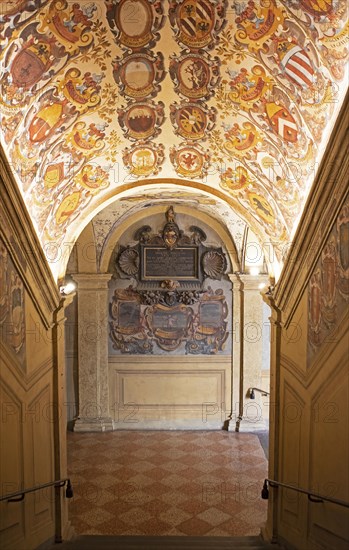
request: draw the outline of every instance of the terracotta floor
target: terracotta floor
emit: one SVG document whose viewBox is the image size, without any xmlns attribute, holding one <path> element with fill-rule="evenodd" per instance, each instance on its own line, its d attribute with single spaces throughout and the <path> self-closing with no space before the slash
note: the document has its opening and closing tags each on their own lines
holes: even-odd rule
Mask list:
<svg viewBox="0 0 349 550">
<path fill-rule="evenodd" d="M 252 434 L 241 434 L 222 431 L 116 431 L 109 433 L 68 433 L 68 468 L 74 491 L 74 498 L 69 502 L 71 522 L 77 534 L 171 535 L 232 536 L 258 535 L 266 516 L 267 502 L 259 498 L 263 482 L 267 474 L 267 461 L 257 436 Z"/>
</svg>

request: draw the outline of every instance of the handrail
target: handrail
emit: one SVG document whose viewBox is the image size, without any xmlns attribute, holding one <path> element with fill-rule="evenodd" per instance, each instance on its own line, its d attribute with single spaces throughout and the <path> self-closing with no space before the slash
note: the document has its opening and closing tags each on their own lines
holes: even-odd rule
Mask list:
<svg viewBox="0 0 349 550">
<path fill-rule="evenodd" d="M 349 508 L 349 502 L 344 501 L 342 500 L 324 496 L 307 490 L 301 489 L 297 487 L 281 482 L 273 480 L 266 478 L 264 482 L 263 488 L 261 494 L 262 499 L 268 499 L 269 495 L 268 485 L 273 488 L 278 488 L 279 486 L 287 488 L 303 494 L 306 494 L 311 502 L 317 503 L 321 503 L 326 501 L 342 506 Z"/>
<path fill-rule="evenodd" d="M 27 489 L 22 490 L 7 494 L 0 497 L 0 501 L 15 502 L 19 502 L 24 500 L 26 494 L 52 486 L 59 488 L 64 487 L 67 483 L 66 492 L 66 498 L 73 498 L 73 491 L 70 479 L 66 478 L 46 483 Z M 13 498 L 18 497 L 20 498 Z"/>
<path fill-rule="evenodd" d="M 255 399 L 254 391 L 258 391 L 259 392 L 264 396 L 270 395 L 270 392 L 261 389 L 256 387 L 251 387 L 249 388 L 250 394 L 250 399 Z"/>
</svg>

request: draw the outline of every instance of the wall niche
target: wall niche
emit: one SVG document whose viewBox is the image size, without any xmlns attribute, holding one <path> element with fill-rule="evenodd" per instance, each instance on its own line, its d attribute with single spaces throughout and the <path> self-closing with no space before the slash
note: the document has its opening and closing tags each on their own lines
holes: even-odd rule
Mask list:
<svg viewBox="0 0 349 550">
<path fill-rule="evenodd" d="M 109 354 L 164 355 L 168 354 L 185 355 L 213 355 L 218 354 L 231 355 L 229 306 L 231 285 L 227 276 L 228 262 L 223 245 L 216 233 L 208 227 L 187 215 L 181 215 L 181 222 L 177 224 L 174 208 L 170 205 L 165 214 L 165 220 L 155 216 L 149 219 L 149 225 L 140 225 L 124 235 L 113 254 L 112 267 L 113 277 L 110 283 L 109 314 Z"/>
</svg>

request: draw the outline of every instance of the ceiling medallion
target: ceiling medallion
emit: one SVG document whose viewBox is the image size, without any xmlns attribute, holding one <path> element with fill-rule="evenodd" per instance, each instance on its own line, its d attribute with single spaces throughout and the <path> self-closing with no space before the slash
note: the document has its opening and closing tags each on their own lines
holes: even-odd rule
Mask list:
<svg viewBox="0 0 349 550">
<path fill-rule="evenodd" d="M 163 102 L 159 102 L 156 104 L 153 102 L 138 102 L 135 104 L 131 104 L 124 108 L 118 108 L 118 120 L 126 138 L 137 140 L 144 140 L 150 137 L 154 137 L 160 133 L 161 131 L 160 127 L 164 120 L 164 106 Z"/>
<path fill-rule="evenodd" d="M 176 103 L 171 104 L 170 109 L 170 115 L 171 121 L 175 129 L 175 134 L 179 135 L 189 140 L 202 140 L 206 138 L 206 133 L 212 130 L 214 126 L 216 117 L 216 109 L 212 107 L 208 108 L 200 103 L 188 103 L 190 102 L 179 105 Z"/>
<path fill-rule="evenodd" d="M 170 150 L 170 159 L 175 169 L 177 174 L 186 178 L 203 178 L 207 176 L 210 163 L 210 158 L 211 156 L 208 150 L 205 151 L 200 145 L 182 144 L 180 147 L 172 147 Z"/>
<path fill-rule="evenodd" d="M 146 46 L 153 47 L 158 39 L 157 31 L 160 29 L 164 21 L 162 3 L 156 0 L 110 0 L 107 5 L 107 18 L 112 31 L 116 37 L 117 42 L 124 46 L 133 50 L 140 49 Z"/>
<path fill-rule="evenodd" d="M 114 62 L 114 69 L 113 73 L 115 81 L 119 86 L 120 95 L 128 96 L 137 99 L 144 99 L 149 96 L 155 96 L 160 89 L 159 83 L 165 78 L 164 59 L 162 52 L 158 52 L 156 56 L 152 54 L 140 53 L 134 53 L 123 59 L 116 58 Z"/>
<path fill-rule="evenodd" d="M 219 70 L 220 60 L 216 56 L 212 61 L 207 54 L 190 53 L 179 56 L 172 56 L 169 69 L 170 75 L 175 85 L 175 91 L 183 96 L 193 99 L 199 99 L 201 98 L 208 99 L 213 95 L 215 86 L 219 83 Z"/>
<path fill-rule="evenodd" d="M 157 175 L 161 169 L 160 165 L 164 162 L 164 146 L 161 144 L 157 145 L 147 142 L 149 143 L 138 144 L 129 148 L 127 146 L 123 152 L 123 161 L 130 174 L 139 177 L 146 177 L 152 174 Z"/>
<path fill-rule="evenodd" d="M 213 47 L 217 39 L 217 35 L 224 25 L 225 21 L 226 4 L 225 0 L 215 0 L 211 1 L 205 0 L 171 0 L 169 10 L 169 18 L 172 27 L 177 27 L 175 39 L 179 43 L 181 43 L 193 50 L 209 47 Z"/>
</svg>

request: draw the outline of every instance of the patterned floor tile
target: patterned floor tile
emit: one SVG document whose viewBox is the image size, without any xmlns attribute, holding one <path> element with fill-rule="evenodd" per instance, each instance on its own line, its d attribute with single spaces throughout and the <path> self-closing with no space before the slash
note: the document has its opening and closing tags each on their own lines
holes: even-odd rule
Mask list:
<svg viewBox="0 0 349 550">
<path fill-rule="evenodd" d="M 74 490 L 74 498 L 69 503 L 70 518 L 77 534 L 121 535 L 232 536 L 257 535 L 266 518 L 267 503 L 259 498 L 263 480 L 267 475 L 267 463 L 257 435 L 206 431 L 181 432 L 165 431 L 117 431 L 99 434 L 68 433 L 68 458 L 69 472 Z"/>
<path fill-rule="evenodd" d="M 178 525 L 177 528 L 178 530 L 183 532 L 188 535 L 195 533 L 199 536 L 205 535 L 211 528 L 212 530 L 212 525 L 195 517 L 194 517 Z"/>
</svg>

